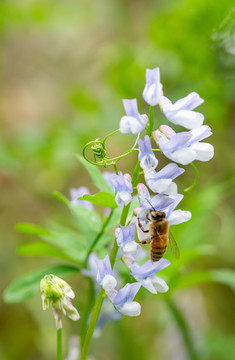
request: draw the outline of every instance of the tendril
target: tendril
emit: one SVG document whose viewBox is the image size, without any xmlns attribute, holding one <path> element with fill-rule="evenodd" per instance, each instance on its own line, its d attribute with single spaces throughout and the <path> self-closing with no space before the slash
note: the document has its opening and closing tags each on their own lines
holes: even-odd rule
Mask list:
<svg viewBox="0 0 235 360">
<path fill-rule="evenodd" d="M 196 185 L 198 181 L 199 175 L 199 174 L 198 170 L 194 163 L 190 163 L 190 164 L 193 168 L 195 172 L 195 177 L 194 181 L 190 186 L 185 189 L 184 188 L 184 192 L 187 192 L 193 189 Z"/>
<path fill-rule="evenodd" d="M 104 166 L 102 167 L 114 166 L 115 172 L 116 170 L 116 166 L 117 162 L 135 150 L 139 150 L 136 147 L 140 134 L 137 135 L 136 140 L 134 144 L 131 149 L 128 150 L 122 154 L 118 156 L 111 158 L 106 154 L 106 149 L 105 144 L 108 138 L 113 135 L 119 132 L 120 130 L 118 129 L 111 133 L 106 136 L 103 141 L 99 138 L 95 140 L 88 142 L 85 146 L 83 150 L 83 155 L 86 160 L 90 163 L 97 166 Z M 87 148 L 89 148 L 92 150 L 94 157 L 94 161 L 91 160 L 87 158 L 86 153 Z"/>
</svg>

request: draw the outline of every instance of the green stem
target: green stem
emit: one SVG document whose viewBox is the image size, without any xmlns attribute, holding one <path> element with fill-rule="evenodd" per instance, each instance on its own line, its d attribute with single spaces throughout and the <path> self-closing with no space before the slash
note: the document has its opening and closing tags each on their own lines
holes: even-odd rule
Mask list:
<svg viewBox="0 0 235 360">
<path fill-rule="evenodd" d="M 103 288 L 101 287 L 95 303 L 94 309 L 91 317 L 90 321 L 83 344 L 81 354 L 80 360 L 85 360 L 87 356 L 89 349 L 90 344 L 95 328 L 101 309 L 105 296 L 105 292 Z M 128 205 L 124 206 L 122 212 L 120 221 L 120 225 L 125 226 L 128 214 L 130 207 L 130 202 Z M 110 262 L 113 269 L 113 265 L 114 266 L 117 253 L 118 249 L 118 245 L 117 244 L 116 239 L 115 239 L 113 247 L 111 251 L 110 258 Z M 140 168 L 139 164 L 139 160 L 135 168 L 132 179 L 132 186 L 134 187 L 137 185 L 139 172 Z"/>
<path fill-rule="evenodd" d="M 150 138 L 152 137 L 152 133 L 154 124 L 154 107 L 152 106 L 150 106 L 149 111 L 149 125 L 147 130 L 147 134 Z"/>
<path fill-rule="evenodd" d="M 103 301 L 105 297 L 105 290 L 101 287 L 95 303 L 94 309 L 92 314 L 88 328 L 86 334 L 83 344 L 81 354 L 80 360 L 85 360 L 87 356 L 90 344 L 95 328 L 101 309 Z"/>
<path fill-rule="evenodd" d="M 187 192 L 193 189 L 196 185 L 198 181 L 199 177 L 199 173 L 197 168 L 194 163 L 189 164 L 194 168 L 195 172 L 195 179 L 191 186 L 187 187 L 189 188 L 184 189 L 184 192 Z"/>
<path fill-rule="evenodd" d="M 57 330 L 57 360 L 62 360 L 62 330 L 61 328 Z"/>
<path fill-rule="evenodd" d="M 182 315 L 180 311 L 174 303 L 169 297 L 165 297 L 166 302 L 180 330 L 183 337 L 184 343 L 189 355 L 189 359 L 192 360 L 199 360 L 199 358 L 196 351 L 194 346 L 192 337 L 191 336 L 190 331 L 185 320 Z"/>
<path fill-rule="evenodd" d="M 83 344 L 82 349 L 80 360 L 85 360 L 87 356 L 90 344 L 92 337 L 101 309 L 103 301 L 105 297 L 105 292 L 103 288 L 101 287 L 95 303 L 94 309 L 91 318 L 86 334 Z M 115 241 L 110 255 L 110 260 L 112 268 L 113 268 L 115 261 L 118 249 L 117 243 L 115 239 Z M 123 207 L 123 209 L 120 222 L 121 226 L 123 224 L 125 225 L 126 220 L 127 216 L 130 205 L 129 203 L 128 205 Z"/>
</svg>

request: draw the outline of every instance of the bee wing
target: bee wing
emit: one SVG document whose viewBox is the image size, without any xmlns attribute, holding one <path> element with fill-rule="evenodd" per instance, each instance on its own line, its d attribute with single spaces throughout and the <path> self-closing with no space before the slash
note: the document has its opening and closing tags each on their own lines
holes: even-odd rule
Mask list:
<svg viewBox="0 0 235 360">
<path fill-rule="evenodd" d="M 169 239 L 168 246 L 167 248 L 170 254 L 177 259 L 179 259 L 180 255 L 180 251 L 176 242 L 170 230 L 169 232 Z"/>
</svg>

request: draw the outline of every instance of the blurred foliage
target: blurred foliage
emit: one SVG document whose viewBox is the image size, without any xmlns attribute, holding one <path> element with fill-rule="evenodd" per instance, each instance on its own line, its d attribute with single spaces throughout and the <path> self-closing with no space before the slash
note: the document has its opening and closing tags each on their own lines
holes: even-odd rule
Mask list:
<svg viewBox="0 0 235 360">
<path fill-rule="evenodd" d="M 1 136 L 0 149 L 0 164 L 2 233 L 0 270 L 4 276 L 1 282 L 1 291 L 14 277 L 42 267 L 55 264 L 55 260 L 21 257 L 15 254 L 15 249 L 26 236 L 14 233 L 14 224 L 27 221 L 44 225 L 49 216 L 51 220 L 50 230 L 57 221 L 61 223 L 61 229 L 52 229 L 63 234 L 62 227 L 76 227 L 69 214 L 51 195 L 54 190 L 68 195 L 69 189 L 88 183 L 92 194 L 96 190 L 73 155 L 80 152 L 84 144 L 117 128 L 123 112 L 121 99 L 136 97 L 143 112 L 148 109 L 141 98 L 144 83 L 145 69 L 160 66 L 165 95 L 175 100 L 195 90 L 206 100 L 201 109 L 214 134 L 211 141 L 215 147 L 215 157 L 209 164 L 199 163 L 199 185 L 185 197 L 182 207 L 193 212 L 192 221 L 171 229 L 182 252 L 181 261 L 170 268 L 176 271 L 190 271 L 200 278 L 199 270 L 207 273 L 219 268 L 229 271 L 234 267 L 234 194 L 235 184 L 234 161 L 234 78 L 235 74 L 234 45 L 235 18 L 232 0 L 222 2 L 195 0 L 144 1 L 136 0 L 91 1 L 61 0 L 55 2 L 43 0 L 2 0 L 0 4 L 1 69 L 0 104 Z M 93 343 L 91 352 L 98 359 L 103 359 L 105 346 L 107 359 L 182 359 L 187 359 L 182 340 L 162 296 L 146 297 L 141 317 L 136 319 L 124 319 L 118 324 L 107 324 L 101 338 Z M 234 358 L 234 293 L 224 285 L 206 284 L 199 287 L 176 291 L 174 299 L 184 314 L 202 359 L 219 360 Z M 5 360 L 24 359 L 52 359 L 54 352 L 53 320 L 41 311 L 40 299 L 36 298 L 20 305 L 1 304 L 0 358 Z M 113 137 L 109 156 L 117 156 L 132 143 L 132 136 Z M 85 309 L 87 299 L 82 299 L 88 288 L 87 280 L 80 278 L 71 281 L 78 295 L 76 301 L 79 309 Z M 192 182 L 194 174 L 189 171 L 181 178 L 180 190 Z M 134 156 L 120 162 L 120 170 L 132 169 Z M 75 324 L 67 324 L 64 333 L 77 332 Z M 29 235 L 29 246 L 35 239 L 36 233 Z M 30 250 L 21 245 L 18 252 L 24 253 Z M 159 125 L 163 119 L 158 113 Z M 224 272 L 225 280 L 230 277 Z M 65 348 L 69 341 L 65 338 Z"/>
</svg>

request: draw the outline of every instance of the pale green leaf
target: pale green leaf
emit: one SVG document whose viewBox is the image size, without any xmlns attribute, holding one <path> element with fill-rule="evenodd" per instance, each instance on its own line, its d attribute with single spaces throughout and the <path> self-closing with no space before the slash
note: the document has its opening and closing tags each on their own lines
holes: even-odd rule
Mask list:
<svg viewBox="0 0 235 360">
<path fill-rule="evenodd" d="M 114 192 L 108 184 L 106 180 L 104 178 L 102 174 L 96 166 L 91 164 L 87 161 L 81 156 L 80 155 L 76 155 L 76 157 L 84 167 L 85 167 L 89 174 L 93 183 L 99 190 L 113 194 Z"/>
<path fill-rule="evenodd" d="M 115 209 L 117 206 L 114 196 L 109 193 L 105 192 L 100 192 L 98 193 L 93 195 L 89 195 L 87 194 L 82 197 L 79 198 L 79 200 L 85 200 L 90 202 L 91 203 L 105 207 L 112 208 L 110 209 Z"/>
<path fill-rule="evenodd" d="M 15 229 L 16 231 L 21 232 L 26 234 L 37 235 L 50 235 L 50 232 L 47 230 L 39 226 L 33 224 L 27 223 L 19 223 L 15 225 Z"/>
<path fill-rule="evenodd" d="M 71 261 L 73 259 L 61 252 L 57 250 L 53 247 L 46 243 L 40 242 L 32 242 L 34 243 L 29 243 L 20 245 L 17 249 L 17 250 L 20 255 L 27 256 L 49 256 L 56 257 Z"/>
</svg>

